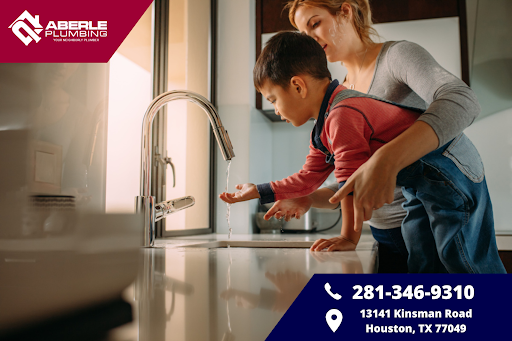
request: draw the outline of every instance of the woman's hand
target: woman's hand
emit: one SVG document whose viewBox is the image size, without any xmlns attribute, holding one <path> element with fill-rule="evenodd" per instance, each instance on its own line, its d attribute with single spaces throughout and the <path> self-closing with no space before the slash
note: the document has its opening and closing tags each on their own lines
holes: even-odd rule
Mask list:
<svg viewBox="0 0 512 341">
<path fill-rule="evenodd" d="M 342 188 L 337 191 L 329 200 L 332 204 L 340 201 L 353 191 L 354 229 L 358 233 L 362 228 L 363 221 L 369 220 L 372 216 L 373 210 L 380 208 L 387 203 L 392 203 L 394 199 L 394 191 L 396 184 L 397 171 L 387 163 L 382 161 L 375 155 L 361 166 L 351 175 Z"/>
<path fill-rule="evenodd" d="M 312 251 L 323 251 L 326 247 L 328 252 L 335 251 L 351 251 L 356 249 L 357 243 L 342 236 L 338 236 L 340 237 L 336 237 L 328 239 L 319 239 L 314 242 L 310 249 Z"/>
<path fill-rule="evenodd" d="M 273 216 L 277 219 L 284 217 L 285 221 L 290 221 L 291 218 L 299 219 L 303 215 L 311 208 L 313 202 L 312 199 L 307 196 L 302 197 L 291 199 L 278 200 L 267 212 L 264 217 L 265 220 L 269 220 Z"/>
</svg>

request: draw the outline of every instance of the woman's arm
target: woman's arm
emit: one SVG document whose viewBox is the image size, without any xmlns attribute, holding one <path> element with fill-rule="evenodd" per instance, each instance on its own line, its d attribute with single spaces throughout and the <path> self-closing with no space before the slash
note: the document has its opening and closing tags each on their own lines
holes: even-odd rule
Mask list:
<svg viewBox="0 0 512 341">
<path fill-rule="evenodd" d="M 442 146 L 457 136 L 474 121 L 479 114 L 481 109 L 475 94 L 465 83 L 442 67 L 425 49 L 417 44 L 406 41 L 400 41 L 392 43 L 388 50 L 383 63 L 387 71 L 380 78 L 375 80 L 383 85 L 390 85 L 393 92 L 392 85 L 397 83 L 406 85 L 426 103 L 427 108 L 418 120 L 427 123 L 436 134 L 439 140 L 438 147 Z M 412 135 L 412 141 L 418 138 Z"/>
</svg>

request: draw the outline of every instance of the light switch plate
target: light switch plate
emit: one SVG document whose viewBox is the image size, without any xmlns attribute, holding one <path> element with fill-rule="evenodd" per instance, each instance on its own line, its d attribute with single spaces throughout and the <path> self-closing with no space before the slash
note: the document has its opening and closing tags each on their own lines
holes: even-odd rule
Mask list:
<svg viewBox="0 0 512 341">
<path fill-rule="evenodd" d="M 31 143 L 30 160 L 30 188 L 33 193 L 42 194 L 61 194 L 62 161 L 62 146 L 57 145 L 42 141 L 34 141 Z"/>
<path fill-rule="evenodd" d="M 35 150 L 35 181 L 38 182 L 53 184 L 55 180 L 56 168 L 56 162 L 57 156 L 53 153 L 42 152 Z"/>
</svg>

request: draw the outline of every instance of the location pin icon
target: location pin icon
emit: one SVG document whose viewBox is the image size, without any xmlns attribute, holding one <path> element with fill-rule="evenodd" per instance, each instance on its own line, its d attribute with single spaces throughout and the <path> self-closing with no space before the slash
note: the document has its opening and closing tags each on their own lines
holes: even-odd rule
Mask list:
<svg viewBox="0 0 512 341">
<path fill-rule="evenodd" d="M 333 332 L 337 332 L 336 331 L 339 327 L 342 321 L 343 317 L 342 313 L 338 310 L 336 309 L 332 309 L 327 312 L 326 317 L 326 321 L 329 326 Z"/>
</svg>

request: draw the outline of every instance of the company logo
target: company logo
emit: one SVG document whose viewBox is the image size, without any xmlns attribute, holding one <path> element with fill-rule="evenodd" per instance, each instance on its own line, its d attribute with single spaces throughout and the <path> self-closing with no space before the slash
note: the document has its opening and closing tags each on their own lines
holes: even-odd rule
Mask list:
<svg viewBox="0 0 512 341">
<path fill-rule="evenodd" d="M 33 16 L 26 10 L 9 26 L 9 27 L 16 36 L 27 46 L 33 41 L 37 43 L 42 39 L 38 35 L 43 29 L 39 22 L 39 15 Z M 33 29 L 24 21 L 26 20 L 32 25 Z M 20 31 L 23 30 L 25 34 Z"/>
<path fill-rule="evenodd" d="M 49 21 L 44 30 L 44 35 L 42 34 L 43 28 L 39 21 L 39 15 L 32 16 L 26 9 L 9 27 L 16 36 L 27 46 L 33 41 L 37 43 L 42 39 L 39 34 L 44 38 L 48 37 L 52 38 L 54 42 L 97 42 L 101 39 L 107 37 L 107 21 Z M 25 21 L 32 25 L 32 29 Z"/>
</svg>

